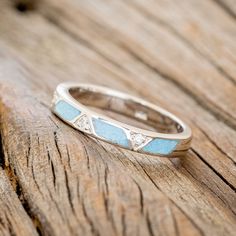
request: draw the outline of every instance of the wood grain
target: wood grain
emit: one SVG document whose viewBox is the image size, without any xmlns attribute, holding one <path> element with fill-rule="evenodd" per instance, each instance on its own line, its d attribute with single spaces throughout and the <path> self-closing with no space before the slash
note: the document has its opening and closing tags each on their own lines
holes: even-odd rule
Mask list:
<svg viewBox="0 0 236 236">
<path fill-rule="evenodd" d="M 74 26 L 73 36 L 81 31 L 76 30 L 81 24 L 81 17 L 75 17 L 79 14 L 83 18 L 84 14 L 89 24 L 95 24 L 94 28 L 90 26 L 86 25 L 86 30 L 98 30 L 97 34 L 101 34 L 104 29 L 112 35 L 117 35 L 106 39 L 110 41 L 115 40 L 116 44 L 124 48 L 139 60 L 153 69 L 167 79 L 180 86 L 186 92 L 190 94 L 203 106 L 211 111 L 216 116 L 230 125 L 235 128 L 235 98 L 233 94 L 235 94 L 235 88 L 233 80 L 226 79 L 224 73 L 209 62 L 209 60 L 193 50 L 182 40 L 170 31 L 165 25 L 154 22 L 133 8 L 121 1 L 112 1 L 107 10 L 107 3 L 103 1 L 71 1 L 67 1 L 67 8 L 58 8 L 58 1 L 50 0 L 49 5 L 43 8 L 43 12 L 47 12 L 51 10 L 46 16 L 57 25 L 61 25 L 64 30 L 69 29 Z M 222 43 L 222 37 L 215 35 L 211 36 L 219 40 L 219 44 L 224 46 L 226 51 L 231 53 L 229 55 L 221 53 L 225 61 L 230 57 L 235 64 L 234 54 L 232 53 L 235 49 L 235 45 L 233 39 L 227 40 L 228 36 L 219 25 L 219 29 L 214 30 L 219 31 L 225 34 L 225 39 Z M 226 22 L 230 31 L 235 30 L 235 24 Z M 56 17 L 57 10 L 59 15 L 63 15 L 66 17 Z M 62 21 L 68 23 L 63 27 L 62 23 L 57 23 Z M 65 1 L 61 0 L 61 6 L 65 6 Z M 233 96 L 226 96 L 229 91 Z M 180 15 L 185 15 L 185 12 L 180 12 Z M 111 49 L 109 53 L 115 56 Z M 110 17 L 113 21 L 107 21 Z M 209 28 L 201 30 L 209 31 Z M 101 45 L 100 41 L 95 41 Z M 226 45 L 224 41 L 225 41 L 229 41 Z M 198 18 L 202 19 L 201 14 Z M 193 5 L 192 8 L 197 9 Z M 203 5 L 201 9 L 205 9 Z M 197 18 L 196 24 L 199 22 Z M 91 19 L 92 15 L 95 18 Z M 142 29 L 145 25 L 145 30 Z M 214 86 L 211 85 L 214 81 Z M 152 8 L 153 4 L 149 6 Z M 231 66 L 231 69 L 235 66 Z"/>
<path fill-rule="evenodd" d="M 172 1 L 147 2 L 141 1 L 63 1 L 45 0 L 38 3 L 34 11 L 19 13 L 6 1 L 0 2 L 0 95 L 1 133 L 4 158 L 3 169 L 8 171 L 22 191 L 21 201 L 27 205 L 21 212 L 33 220 L 28 230 L 37 228 L 37 233 L 43 235 L 97 235 L 234 235 L 236 218 L 236 201 L 235 192 L 236 180 L 235 83 L 236 79 L 235 64 L 235 19 L 220 5 L 212 1 L 181 1 L 181 5 L 177 5 Z M 185 158 L 172 161 L 129 152 L 87 137 L 75 131 L 56 118 L 50 111 L 50 102 L 54 88 L 60 81 L 73 81 L 101 84 L 144 97 L 148 100 L 161 105 L 178 115 L 192 126 L 194 133 L 192 148 Z M 205 9 L 213 9 L 209 15 Z M 185 12 L 191 8 L 191 15 Z M 31 235 L 26 230 L 24 235 Z M 14 234 L 22 235 L 20 231 Z"/>
<path fill-rule="evenodd" d="M 4 170 L 0 167 L 0 210 L 1 208 L 0 215 L 0 229 L 1 235 L 5 236 L 16 235 L 38 235 L 36 231 L 35 226 L 32 221 L 30 217 L 26 213 L 18 197 L 20 197 L 20 190 L 15 182 L 15 176 L 7 176 Z M 9 179 L 10 178 L 14 181 L 11 186 Z M 16 191 L 19 195 L 17 197 Z M 14 190 L 12 186 L 12 185 L 14 186 Z"/>
</svg>

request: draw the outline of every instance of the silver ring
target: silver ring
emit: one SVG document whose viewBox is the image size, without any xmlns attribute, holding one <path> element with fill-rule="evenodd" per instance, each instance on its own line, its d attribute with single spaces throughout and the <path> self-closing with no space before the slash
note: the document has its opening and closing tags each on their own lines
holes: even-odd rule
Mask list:
<svg viewBox="0 0 236 236">
<path fill-rule="evenodd" d="M 187 125 L 174 115 L 167 111 L 157 106 L 142 99 L 104 87 L 90 84 L 64 83 L 58 85 L 54 94 L 52 105 L 52 111 L 61 119 L 76 129 L 86 134 L 123 148 L 142 153 L 161 156 L 172 157 L 179 157 L 184 155 L 189 148 L 192 136 L 191 130 Z M 146 128 L 138 127 L 124 123 L 120 121 L 122 117 L 126 117 L 131 118 Z M 119 121 L 110 117 L 102 112 L 97 112 L 94 108 L 115 113 L 120 117 Z M 149 130 L 145 127 L 147 126 L 151 129 Z"/>
</svg>

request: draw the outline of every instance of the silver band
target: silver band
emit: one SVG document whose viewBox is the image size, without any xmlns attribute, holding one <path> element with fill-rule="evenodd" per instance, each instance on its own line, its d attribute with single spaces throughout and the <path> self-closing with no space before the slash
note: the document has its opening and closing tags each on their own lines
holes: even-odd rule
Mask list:
<svg viewBox="0 0 236 236">
<path fill-rule="evenodd" d="M 174 115 L 159 107 L 142 99 L 104 87 L 88 84 L 63 83 L 58 85 L 54 94 L 52 109 L 54 113 L 64 121 L 73 127 L 89 135 L 115 145 L 138 152 L 154 155 L 172 157 L 176 157 L 183 156 L 190 146 L 192 133 L 190 128 Z M 140 128 L 122 122 L 112 118 L 105 114 L 97 112 L 94 108 L 115 113 L 121 118 L 125 116 L 134 120 L 145 126 L 151 127 L 152 131 L 142 127 Z"/>
</svg>

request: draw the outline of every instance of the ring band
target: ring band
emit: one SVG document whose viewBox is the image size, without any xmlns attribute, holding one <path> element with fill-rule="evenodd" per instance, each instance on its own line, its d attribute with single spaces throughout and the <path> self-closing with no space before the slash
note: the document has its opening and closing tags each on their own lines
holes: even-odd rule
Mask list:
<svg viewBox="0 0 236 236">
<path fill-rule="evenodd" d="M 174 115 L 167 111 L 157 106 L 142 99 L 104 87 L 90 84 L 63 83 L 58 85 L 54 94 L 52 105 L 52 111 L 61 119 L 76 129 L 88 135 L 107 142 L 136 152 L 169 157 L 179 157 L 184 155 L 189 148 L 192 136 L 191 130 L 187 125 Z M 152 130 L 133 126 L 114 119 L 96 111 L 92 107 L 108 111 L 127 117 L 149 126 Z"/>
</svg>

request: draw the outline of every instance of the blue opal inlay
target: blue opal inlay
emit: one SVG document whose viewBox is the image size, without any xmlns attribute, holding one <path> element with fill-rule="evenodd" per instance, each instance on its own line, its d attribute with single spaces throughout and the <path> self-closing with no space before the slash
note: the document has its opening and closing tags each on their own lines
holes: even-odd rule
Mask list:
<svg viewBox="0 0 236 236">
<path fill-rule="evenodd" d="M 166 155 L 170 154 L 176 147 L 176 146 L 178 143 L 178 141 L 176 140 L 170 140 L 157 138 L 155 139 L 154 139 L 145 146 L 142 149 L 142 150 L 151 154 L 155 154 Z"/>
<path fill-rule="evenodd" d="M 66 102 L 62 100 L 58 102 L 55 107 L 55 111 L 64 119 L 69 121 L 74 119 L 76 116 L 80 115 L 81 111 L 77 109 L 71 105 Z"/>
<path fill-rule="evenodd" d="M 92 122 L 93 120 L 94 129 L 97 135 L 111 142 L 128 148 L 129 147 L 129 143 L 126 135 L 124 131 L 120 128 L 112 125 L 100 119 L 97 119 L 93 118 Z"/>
</svg>

